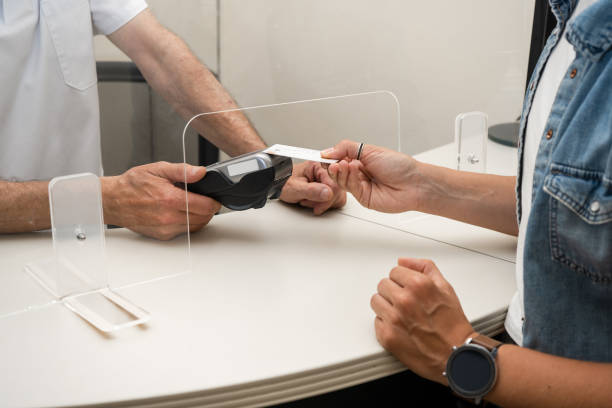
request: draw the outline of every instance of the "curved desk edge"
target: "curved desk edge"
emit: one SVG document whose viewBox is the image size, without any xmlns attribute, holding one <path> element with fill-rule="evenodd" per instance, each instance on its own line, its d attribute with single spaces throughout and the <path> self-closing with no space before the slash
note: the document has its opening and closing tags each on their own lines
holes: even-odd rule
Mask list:
<svg viewBox="0 0 612 408">
<path fill-rule="evenodd" d="M 307 371 L 299 374 L 277 377 L 265 380 L 200 392 L 124 402 L 102 405 L 108 407 L 170 408 L 177 407 L 185 408 L 194 407 L 226 408 L 243 407 L 262 407 L 297 400 L 330 392 L 382 378 L 406 370 L 404 365 L 387 352 L 381 352 L 371 356 L 323 368 Z M 502 331 L 505 318 L 506 310 L 491 314 L 489 319 L 481 319 L 479 323 L 473 325 L 475 329 L 486 335 L 495 335 Z M 101 405 L 91 405 L 87 407 L 101 407 Z"/>
</svg>

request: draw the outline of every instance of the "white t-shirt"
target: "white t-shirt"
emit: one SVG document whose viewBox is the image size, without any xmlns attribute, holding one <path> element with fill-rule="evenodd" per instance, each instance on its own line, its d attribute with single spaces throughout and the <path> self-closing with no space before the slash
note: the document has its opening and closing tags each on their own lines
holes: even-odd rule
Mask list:
<svg viewBox="0 0 612 408">
<path fill-rule="evenodd" d="M 145 0 L 0 0 L 0 179 L 16 181 L 43 179 L 50 179 L 56 176 L 85 172 L 101 174 L 101 158 L 97 80 L 93 47 L 93 34 L 111 34 L 147 7 Z"/>
<path fill-rule="evenodd" d="M 508 333 L 517 344 L 522 345 L 522 323 L 524 316 L 523 287 L 523 257 L 525 242 L 525 235 L 530 214 L 534 172 L 536 159 L 541 140 L 546 130 L 545 126 L 551 111 L 559 86 L 569 67 L 575 58 L 575 51 L 571 44 L 566 40 L 564 31 L 561 39 L 553 50 L 544 69 L 535 93 L 528 119 L 523 149 L 523 172 L 521 190 L 522 217 L 520 221 L 517 247 L 516 278 L 518 290 L 511 302 L 505 322 L 505 327 Z M 579 0 L 572 17 L 573 18 L 597 0 Z"/>
</svg>

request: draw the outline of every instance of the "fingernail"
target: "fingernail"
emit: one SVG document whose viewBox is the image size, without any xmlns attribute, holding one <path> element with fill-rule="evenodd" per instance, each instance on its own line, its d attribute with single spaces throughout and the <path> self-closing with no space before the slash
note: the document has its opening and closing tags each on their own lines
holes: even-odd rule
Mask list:
<svg viewBox="0 0 612 408">
<path fill-rule="evenodd" d="M 193 166 L 191 169 L 191 176 L 196 176 L 199 172 L 201 167 L 197 166 Z"/>
<path fill-rule="evenodd" d="M 334 149 L 335 148 L 329 148 L 321 151 L 321 156 L 328 156 L 333 153 Z"/>
<path fill-rule="evenodd" d="M 323 200 L 327 200 L 331 198 L 331 191 L 328 189 L 330 188 L 322 188 L 320 194 L 320 198 Z"/>
</svg>

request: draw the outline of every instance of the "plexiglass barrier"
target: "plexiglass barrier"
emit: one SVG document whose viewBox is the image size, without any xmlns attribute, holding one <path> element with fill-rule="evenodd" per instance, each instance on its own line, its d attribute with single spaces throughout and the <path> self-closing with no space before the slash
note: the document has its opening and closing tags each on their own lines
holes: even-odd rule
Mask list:
<svg viewBox="0 0 612 408">
<path fill-rule="evenodd" d="M 207 137 L 223 124 L 236 118 L 246 116 L 252 126 L 267 145 L 280 144 L 304 147 L 321 150 L 332 146 L 344 139 L 359 141 L 400 150 L 400 141 L 399 104 L 395 95 L 387 90 L 369 92 L 298 101 L 202 113 L 194 116 L 184 131 L 184 154 L 188 163 L 192 164 L 189 153 L 197 147 L 190 135 L 197 133 Z"/>
<path fill-rule="evenodd" d="M 455 144 L 457 148 L 457 170 L 486 173 L 487 151 L 488 129 L 488 118 L 486 114 L 482 112 L 469 112 L 460 114 L 456 117 L 455 124 Z"/>
<path fill-rule="evenodd" d="M 187 273 L 206 271 L 206 254 L 210 248 L 227 238 L 229 232 L 215 229 L 213 218 L 209 226 L 190 218 L 189 203 L 194 193 L 185 189 L 187 164 L 197 165 L 198 134 L 212 140 L 237 119 L 243 120 L 269 145 L 279 144 L 318 150 L 330 147 L 345 139 L 381 146 L 400 151 L 411 149 L 401 145 L 399 107 L 396 96 L 386 90 L 198 114 L 183 130 L 181 141 L 184 163 L 151 163 L 136 167 L 119 176 L 101 178 L 91 175 L 67 175 L 54 179 L 49 185 L 50 208 L 49 219 L 53 221 L 53 230 L 0 236 L 4 252 L 14 255 L 1 260 L 0 318 L 60 302 L 100 329 L 108 331 L 145 321 L 147 304 L 132 304 L 124 294 L 131 287 L 155 282 Z M 482 145 L 486 140 L 486 116 L 470 114 L 458 122 L 458 142 L 417 155 L 417 159 L 456 168 L 458 154 L 466 156 L 467 163 L 484 167 L 486 158 Z M 340 211 L 347 215 L 400 228 L 425 215 L 419 213 L 383 214 L 364 208 L 349 196 L 348 202 Z M 251 162 L 228 168 L 228 175 L 237 180 L 253 170 Z M 404 138 L 403 145 L 410 144 L 410 138 Z M 199 231 L 191 237 L 190 228 Z M 301 161 L 293 158 L 294 165 Z"/>
<path fill-rule="evenodd" d="M 198 114 L 187 124 L 183 136 L 185 162 L 189 165 L 189 152 L 195 148 L 189 135 L 198 132 L 204 136 L 209 129 L 219 128 L 221 123 L 239 120 L 245 116 L 269 147 L 278 144 L 316 150 L 332 147 L 341 141 L 347 139 L 362 143 L 381 146 L 396 150 L 401 150 L 399 104 L 394 94 L 387 91 L 370 92 L 261 106 Z M 369 217 L 369 210 L 362 208 L 357 202 L 350 200 L 342 211 L 357 217 Z M 294 165 L 303 161 L 293 154 Z M 235 174 L 233 178 L 236 183 L 242 174 Z M 228 169 L 237 168 L 233 163 Z M 233 177 L 227 171 L 224 176 Z"/>
<path fill-rule="evenodd" d="M 0 318 L 6 317 L 57 304 L 64 305 L 101 331 L 109 332 L 146 322 L 149 318 L 146 304 L 135 304 L 124 291 L 131 286 L 150 283 L 189 272 L 187 223 L 185 198 L 182 188 L 174 185 L 182 180 L 183 163 L 150 163 L 130 170 L 121 176 L 101 178 L 91 173 L 76 174 L 56 177 L 48 182 L 25 182 L 40 189 L 41 200 L 15 212 L 17 217 L 24 219 L 24 224 L 39 222 L 42 230 L 18 234 L 0 235 L 3 257 L 0 261 Z M 48 210 L 44 210 L 45 204 L 44 190 L 48 188 Z M 45 226 L 45 217 L 49 224 Z"/>
<path fill-rule="evenodd" d="M 129 299 L 129 289 L 137 285 L 155 284 L 168 278 L 191 272 L 205 272 L 206 242 L 223 240 L 223 232 L 207 227 L 197 234 L 198 264 L 194 266 L 191 260 L 187 194 L 184 189 L 185 163 L 161 163 L 155 162 L 132 168 L 119 176 L 99 178 L 91 174 L 61 174 L 49 183 L 49 225 L 41 231 L 12 235 L 0 235 L 3 252 L 13 254 L 0 261 L 1 270 L 0 318 L 14 315 L 58 304 L 65 305 L 102 331 L 109 331 L 146 321 L 147 303 L 135 304 Z M 207 113 L 191 122 L 182 147 L 186 163 L 199 164 L 193 159 L 198 148 L 193 132 L 208 137 L 237 115 L 248 118 L 250 125 L 270 145 L 277 143 L 320 150 L 332 146 L 344 139 L 379 145 L 399 151 L 399 105 L 391 92 L 379 91 L 357 94 Z M 58 162 L 70 162 L 70 157 L 57 157 Z"/>
</svg>

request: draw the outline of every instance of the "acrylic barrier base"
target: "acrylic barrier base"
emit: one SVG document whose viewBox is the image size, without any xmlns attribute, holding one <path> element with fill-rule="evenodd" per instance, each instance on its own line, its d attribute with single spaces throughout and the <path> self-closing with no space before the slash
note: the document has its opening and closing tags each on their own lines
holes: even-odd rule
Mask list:
<svg viewBox="0 0 612 408">
<path fill-rule="evenodd" d="M 88 173 L 55 178 L 49 183 L 50 212 L 52 225 L 53 257 L 30 262 L 24 266 L 26 272 L 58 301 L 77 314 L 99 330 L 109 332 L 143 323 L 150 319 L 149 313 L 111 290 L 108 286 L 106 266 L 105 237 L 100 182 L 97 176 Z"/>
</svg>

